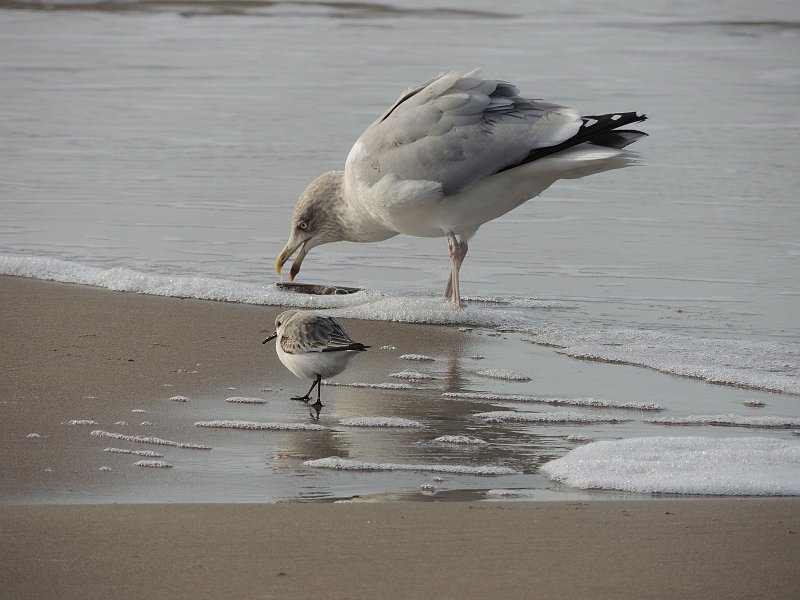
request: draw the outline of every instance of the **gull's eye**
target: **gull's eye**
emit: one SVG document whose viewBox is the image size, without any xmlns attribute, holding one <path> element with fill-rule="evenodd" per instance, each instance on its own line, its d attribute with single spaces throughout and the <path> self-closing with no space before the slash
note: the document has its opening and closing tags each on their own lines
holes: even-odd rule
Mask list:
<svg viewBox="0 0 800 600">
<path fill-rule="evenodd" d="M 299 221 L 297 226 L 301 231 L 305 231 L 307 230 L 309 225 L 307 221 L 303 220 L 302 220 L 300 221 Z"/>
</svg>

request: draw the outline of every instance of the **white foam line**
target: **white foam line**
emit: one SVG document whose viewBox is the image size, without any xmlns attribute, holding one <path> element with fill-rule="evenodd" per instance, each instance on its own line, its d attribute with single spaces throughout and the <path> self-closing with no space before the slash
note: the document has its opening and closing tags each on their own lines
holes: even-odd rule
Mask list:
<svg viewBox="0 0 800 600">
<path fill-rule="evenodd" d="M 93 419 L 74 419 L 67 422 L 67 425 L 75 426 L 99 425 L 99 422 Z"/>
<path fill-rule="evenodd" d="M 364 383 L 360 382 L 344 383 L 335 382 L 327 380 L 322 380 L 322 385 L 333 386 L 376 389 L 397 390 L 413 390 L 415 388 L 409 384 L 401 383 Z"/>
<path fill-rule="evenodd" d="M 487 476 L 519 474 L 519 472 L 506 467 L 486 466 L 442 465 L 420 464 L 376 463 L 332 457 L 306 461 L 302 464 L 310 467 L 340 470 L 375 471 L 418 471 Z"/>
<path fill-rule="evenodd" d="M 420 354 L 405 354 L 398 357 L 403 360 L 425 362 L 433 362 L 435 359 L 429 356 Z"/>
<path fill-rule="evenodd" d="M 221 428 L 245 430 L 291 431 L 328 431 L 331 429 L 322 425 L 307 423 L 258 422 L 248 421 L 226 420 L 213 420 L 211 421 L 199 421 L 194 423 L 195 426 L 209 428 Z"/>
<path fill-rule="evenodd" d="M 142 456 L 152 458 L 160 458 L 165 455 L 152 451 L 140 450 L 133 450 L 117 448 L 110 447 L 103 449 L 104 452 L 124 454 L 128 454 Z"/>
<path fill-rule="evenodd" d="M 475 437 L 463 435 L 443 435 L 432 440 L 436 442 L 453 444 L 472 445 L 482 445 L 487 443 L 485 440 Z"/>
<path fill-rule="evenodd" d="M 117 439 L 134 442 L 170 446 L 187 449 L 193 449 L 210 450 L 211 447 L 203 445 L 189 443 L 177 442 L 150 436 L 128 435 L 100 430 L 95 430 L 91 432 L 91 436 Z"/>
<path fill-rule="evenodd" d="M 134 463 L 135 466 L 151 468 L 171 468 L 173 466 L 163 461 L 153 460 L 142 460 Z"/>
<path fill-rule="evenodd" d="M 526 382 L 531 380 L 531 378 L 521 373 L 505 369 L 496 369 L 485 369 L 476 371 L 476 375 L 489 378 L 510 381 Z"/>
<path fill-rule="evenodd" d="M 492 401 L 537 403 L 558 406 L 570 406 L 612 409 L 624 409 L 650 411 L 659 411 L 664 409 L 661 405 L 652 403 L 618 402 L 584 397 L 576 398 L 542 397 L 513 394 L 505 394 L 478 392 L 446 392 L 441 395 L 448 398 L 484 400 Z"/>
<path fill-rule="evenodd" d="M 519 492 L 509 489 L 490 489 L 485 492 L 487 496 L 504 497 L 513 496 L 518 494 Z"/>
<path fill-rule="evenodd" d="M 267 403 L 267 400 L 261 398 L 253 397 L 230 397 L 225 399 L 226 402 L 234 403 L 249 404 L 263 404 Z"/>
<path fill-rule="evenodd" d="M 408 322 L 439 324 L 479 324 L 485 326 L 506 324 L 510 316 L 496 314 L 492 311 L 476 306 L 470 311 L 454 311 L 449 303 L 438 297 L 389 296 L 373 291 L 363 290 L 353 294 L 335 295 L 321 295 L 299 294 L 278 289 L 275 285 L 266 285 L 202 276 L 179 276 L 148 273 L 125 267 L 106 268 L 46 257 L 37 257 L 0 254 L 0 274 L 90 285 L 112 290 L 163 296 L 181 297 L 255 304 L 329 310 L 337 317 L 379 321 Z"/>
<path fill-rule="evenodd" d="M 373 417 L 357 417 L 340 419 L 339 424 L 344 426 L 359 427 L 394 428 L 424 428 L 423 424 L 417 421 L 398 417 L 388 417 L 377 416 Z"/>
<path fill-rule="evenodd" d="M 473 416 L 483 419 L 489 422 L 518 422 L 541 423 L 568 423 L 572 424 L 589 423 L 619 423 L 631 421 L 629 419 L 621 418 L 610 415 L 588 415 L 580 413 L 568 411 L 563 411 L 542 413 L 507 411 L 490 411 L 492 412 L 477 413 Z"/>
<path fill-rule="evenodd" d="M 704 425 L 761 428 L 788 428 L 800 426 L 800 418 L 768 416 L 757 416 L 753 417 L 729 414 L 725 415 L 693 415 L 682 417 L 668 417 L 649 419 L 645 420 L 646 423 L 672 425 Z"/>
<path fill-rule="evenodd" d="M 390 374 L 389 376 L 402 379 L 415 380 L 431 380 L 436 378 L 433 376 L 416 371 L 411 371 L 408 370 Z"/>
</svg>

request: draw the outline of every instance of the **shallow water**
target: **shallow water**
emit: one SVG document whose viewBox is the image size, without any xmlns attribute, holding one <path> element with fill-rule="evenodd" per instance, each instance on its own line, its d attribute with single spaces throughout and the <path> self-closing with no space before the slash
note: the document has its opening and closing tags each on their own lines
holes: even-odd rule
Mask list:
<svg viewBox="0 0 800 600">
<path fill-rule="evenodd" d="M 75 3 L 0 2 L 0 272 L 151 293 L 262 303 L 334 307 L 343 317 L 469 324 L 480 328 L 486 368 L 504 368 L 536 376 L 529 385 L 481 377 L 468 368 L 458 389 L 422 383 L 439 391 L 468 391 L 663 402 L 666 415 L 764 414 L 800 418 L 800 225 L 797 99 L 800 95 L 800 15 L 794 2 L 709 2 L 696 5 L 562 2 L 535 9 L 527 2 L 506 2 L 495 13 L 479 2 L 391 3 L 387 4 L 187 2 Z M 462 271 L 462 291 L 472 299 L 469 311 L 455 315 L 438 301 L 449 268 L 444 241 L 397 238 L 368 246 L 344 243 L 315 249 L 304 262 L 301 281 L 362 287 L 369 291 L 346 297 L 302 299 L 274 289 L 273 260 L 285 242 L 293 203 L 308 181 L 322 171 L 341 168 L 350 144 L 403 89 L 442 70 L 475 68 L 517 83 L 523 92 L 577 107 L 587 113 L 638 110 L 651 116 L 642 128 L 651 135 L 634 146 L 644 159 L 640 166 L 555 185 L 542 196 L 480 229 Z M 415 472 L 364 473 L 310 469 L 299 460 L 346 447 L 349 458 L 397 464 L 435 458 L 478 464 L 482 456 L 525 473 L 490 481 L 464 475 L 437 487 L 443 492 L 509 487 L 554 490 L 536 466 L 569 450 L 572 427 L 518 423 L 489 424 L 465 415 L 498 409 L 489 402 L 446 402 L 447 408 L 431 408 L 429 396 L 382 391 L 386 414 L 374 415 L 368 390 L 332 387 L 342 418 L 364 414 L 423 420 L 424 430 L 337 429 L 297 444 L 298 433 L 281 433 L 273 454 L 293 456 L 290 467 L 248 452 L 254 432 L 224 432 L 233 441 L 216 467 L 201 455 L 180 467 L 217 474 L 225 499 L 326 498 L 411 490 L 428 481 Z M 627 423 L 581 425 L 580 432 L 593 439 L 676 434 L 719 436 L 719 427 L 647 425 L 638 417 Z M 252 407 L 222 405 L 192 418 L 270 420 Z M 491 450 L 432 443 L 441 434 L 477 435 L 487 429 Z M 226 479 L 226 470 L 270 473 L 269 485 Z M 738 387 L 713 386 L 661 374 L 670 373 Z M 763 436 L 764 430 L 736 428 L 736 436 Z M 741 403 L 761 397 L 768 407 L 753 410 Z M 442 369 L 410 361 L 406 369 Z M 766 433 L 793 440 L 789 429 Z M 225 436 L 191 431 L 194 438 Z"/>
</svg>

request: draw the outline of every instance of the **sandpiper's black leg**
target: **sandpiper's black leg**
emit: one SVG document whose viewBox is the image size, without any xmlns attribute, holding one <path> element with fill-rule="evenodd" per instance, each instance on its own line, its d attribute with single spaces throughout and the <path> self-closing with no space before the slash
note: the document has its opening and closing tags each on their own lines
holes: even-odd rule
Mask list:
<svg viewBox="0 0 800 600">
<path fill-rule="evenodd" d="M 316 382 L 317 388 L 317 399 L 316 403 L 313 404 L 313 406 L 321 407 L 322 405 L 320 397 L 321 393 L 321 374 L 320 376 L 318 373 Z M 313 385 L 312 388 L 313 390 Z"/>
<path fill-rule="evenodd" d="M 308 391 L 304 396 L 299 396 L 293 397 L 290 399 L 300 401 L 309 402 L 311 393 L 314 389 L 319 384 L 322 376 L 318 375 L 316 380 L 312 384 L 311 388 Z M 319 401 L 319 389 L 318 391 L 318 403 Z"/>
</svg>

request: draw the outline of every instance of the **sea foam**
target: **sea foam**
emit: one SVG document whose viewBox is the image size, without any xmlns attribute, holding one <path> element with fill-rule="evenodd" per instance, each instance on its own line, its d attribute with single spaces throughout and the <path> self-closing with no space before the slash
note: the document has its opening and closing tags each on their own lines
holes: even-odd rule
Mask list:
<svg viewBox="0 0 800 600">
<path fill-rule="evenodd" d="M 403 360 L 423 362 L 433 362 L 435 359 L 429 356 L 420 354 L 405 354 L 398 357 Z"/>
<path fill-rule="evenodd" d="M 800 426 L 800 418 L 768 416 L 743 416 L 732 414 L 725 415 L 692 415 L 680 417 L 669 417 L 646 419 L 645 423 L 673 425 L 704 425 L 761 428 L 791 428 Z"/>
<path fill-rule="evenodd" d="M 435 378 L 430 375 L 416 371 L 405 370 L 400 372 L 390 374 L 389 376 L 402 379 L 413 380 L 430 380 Z"/>
<path fill-rule="evenodd" d="M 91 432 L 91 436 L 99 437 L 117 439 L 133 442 L 170 446 L 187 449 L 193 449 L 210 450 L 212 447 L 196 444 L 172 441 L 151 436 L 130 435 L 122 434 L 100 430 L 95 430 Z"/>
<path fill-rule="evenodd" d="M 359 427 L 394 428 L 424 428 L 423 424 L 417 421 L 399 417 L 365 416 L 363 417 L 357 417 L 340 419 L 339 424 L 344 426 Z"/>
<path fill-rule="evenodd" d="M 587 414 L 570 411 L 561 411 L 541 413 L 508 411 L 493 411 L 489 412 L 477 413 L 472 416 L 486 420 L 488 422 L 516 422 L 539 423 L 547 424 L 552 423 L 584 424 L 589 423 L 622 423 L 631 420 L 610 415 L 594 414 Z"/>
<path fill-rule="evenodd" d="M 254 397 L 241 397 L 238 396 L 234 397 L 229 397 L 224 400 L 229 403 L 252 404 L 264 404 L 268 401 L 262 398 Z"/>
<path fill-rule="evenodd" d="M 160 458 L 165 455 L 152 451 L 140 450 L 133 450 L 118 448 L 110 447 L 103 450 L 105 452 L 123 454 L 127 454 L 147 457 L 152 458 Z"/>
<path fill-rule="evenodd" d="M 560 353 L 577 358 L 647 367 L 663 372 L 701 379 L 713 383 L 732 385 L 753 389 L 800 394 L 800 345 L 774 342 L 685 336 L 657 331 L 625 329 L 599 329 L 587 327 L 569 327 L 546 325 L 534 327 L 514 327 L 515 331 L 528 333 L 527 341 L 557 347 Z"/>
<path fill-rule="evenodd" d="M 484 377 L 509 381 L 525 382 L 530 381 L 531 378 L 524 374 L 511 370 L 494 368 L 492 369 L 485 369 L 476 371 L 477 375 Z"/>
<path fill-rule="evenodd" d="M 374 291 L 363 290 L 352 294 L 324 295 L 300 294 L 280 289 L 273 284 L 266 285 L 204 276 L 178 276 L 138 271 L 127 267 L 104 268 L 55 258 L 0 254 L 0 274 L 88 285 L 111 290 L 181 298 L 188 298 L 314 309 L 325 309 L 333 316 L 369 320 L 440 324 L 467 324 L 487 326 L 507 324 L 510 319 L 508 315 L 476 306 L 471 311 L 454 311 L 451 304 L 442 298 L 390 296 Z"/>
<path fill-rule="evenodd" d="M 198 427 L 249 430 L 288 431 L 328 431 L 331 429 L 322 425 L 310 423 L 258 422 L 233 420 L 214 420 L 210 421 L 198 421 L 193 424 Z"/>
<path fill-rule="evenodd" d="M 142 460 L 133 464 L 136 466 L 150 468 L 172 468 L 172 465 L 167 463 L 163 461 L 153 460 Z"/>
<path fill-rule="evenodd" d="M 664 409 L 660 404 L 652 403 L 622 402 L 583 397 L 575 398 L 568 398 L 541 396 L 479 392 L 446 392 L 441 396 L 448 398 L 511 402 L 537 403 L 558 406 L 574 406 L 579 407 L 625 409 L 648 411 L 659 411 Z"/>
<path fill-rule="evenodd" d="M 800 444 L 792 441 L 764 438 L 651 437 L 595 442 L 576 448 L 561 458 L 544 464 L 540 471 L 553 479 L 571 486 L 586 489 L 611 489 L 642 493 L 704 494 L 717 495 L 800 495 Z"/>
<path fill-rule="evenodd" d="M 367 383 L 359 382 L 343 383 L 326 380 L 322 380 L 321 384 L 328 386 L 334 386 L 375 389 L 396 390 L 413 390 L 415 388 L 409 384 L 401 383 Z"/>
<path fill-rule="evenodd" d="M 367 462 L 336 457 L 328 457 L 319 459 L 306 461 L 302 464 L 310 467 L 340 470 L 367 471 L 418 471 L 444 473 L 488 476 L 517 474 L 519 472 L 506 467 L 492 466 L 477 466 L 434 464 L 414 464 L 380 463 Z"/>
<path fill-rule="evenodd" d="M 463 435 L 444 435 L 433 439 L 434 442 L 453 444 L 476 445 L 482 445 L 487 443 L 485 440 L 475 437 Z"/>
<path fill-rule="evenodd" d="M 67 422 L 67 425 L 74 426 L 82 426 L 95 425 L 99 425 L 99 422 L 93 419 L 74 419 Z"/>
</svg>

